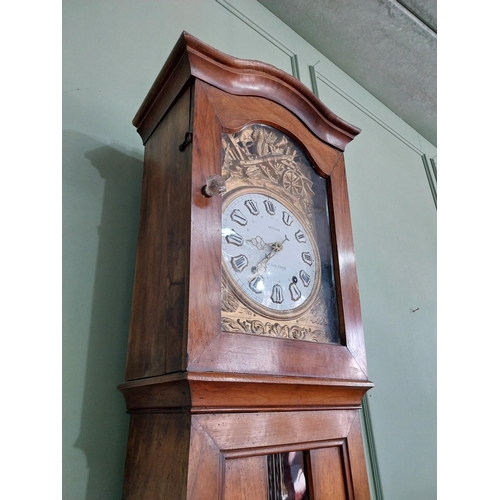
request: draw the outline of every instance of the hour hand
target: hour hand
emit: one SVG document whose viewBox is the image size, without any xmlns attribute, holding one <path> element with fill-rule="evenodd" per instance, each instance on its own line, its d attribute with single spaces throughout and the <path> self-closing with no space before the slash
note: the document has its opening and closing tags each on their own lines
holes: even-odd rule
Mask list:
<svg viewBox="0 0 500 500">
<path fill-rule="evenodd" d="M 257 236 L 246 241 L 250 243 L 259 250 L 263 250 L 266 247 L 271 247 L 271 249 L 273 245 L 274 244 L 265 242 L 262 237 L 257 235 Z"/>
</svg>

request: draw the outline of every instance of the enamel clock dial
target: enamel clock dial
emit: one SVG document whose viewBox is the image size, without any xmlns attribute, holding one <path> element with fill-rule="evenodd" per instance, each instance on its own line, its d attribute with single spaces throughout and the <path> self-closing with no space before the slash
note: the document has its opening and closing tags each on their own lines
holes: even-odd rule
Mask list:
<svg viewBox="0 0 500 500">
<path fill-rule="evenodd" d="M 314 241 L 297 214 L 274 197 L 264 194 L 248 192 L 237 196 L 228 203 L 223 211 L 222 228 L 222 240 L 223 258 L 229 275 L 240 291 L 245 302 L 265 308 L 270 314 L 283 311 L 290 315 L 301 310 L 313 297 L 319 281 L 318 252 Z"/>
</svg>

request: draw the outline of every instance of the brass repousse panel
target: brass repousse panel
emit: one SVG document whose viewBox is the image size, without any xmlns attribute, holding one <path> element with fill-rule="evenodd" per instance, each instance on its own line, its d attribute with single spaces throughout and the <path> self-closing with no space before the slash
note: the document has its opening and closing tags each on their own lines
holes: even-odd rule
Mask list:
<svg viewBox="0 0 500 500">
<path fill-rule="evenodd" d="M 233 134 L 222 134 L 222 175 L 226 182 L 227 189 L 223 202 L 223 213 L 230 206 L 240 207 L 249 218 L 253 215 L 246 211 L 242 201 L 248 196 L 247 207 L 251 213 L 255 202 L 261 202 L 266 195 L 277 205 L 293 215 L 300 229 L 283 244 L 289 248 L 301 247 L 296 243 L 300 236 L 307 244 L 308 250 L 303 258 L 305 263 L 300 273 L 302 281 L 297 278 L 299 271 L 293 276 L 294 284 L 279 286 L 279 295 L 293 293 L 298 297 L 302 286 L 303 297 L 296 304 L 282 311 L 277 303 L 270 307 L 253 300 L 250 292 L 246 293 L 241 280 L 237 283 L 237 275 L 223 255 L 222 298 L 222 313 L 221 328 L 225 331 L 330 343 L 340 343 L 338 312 L 334 282 L 332 246 L 328 208 L 326 181 L 317 174 L 303 150 L 289 137 L 281 131 L 267 125 L 252 124 Z M 263 239 L 259 235 L 251 234 L 252 239 L 244 240 L 240 234 L 233 232 L 232 242 L 239 246 L 244 241 L 253 242 L 253 251 L 257 246 L 262 252 L 262 260 L 251 269 L 256 272 L 259 265 L 264 268 L 273 257 L 273 263 L 279 263 L 279 257 L 274 257 L 281 248 L 281 242 L 269 244 L 266 250 L 258 246 Z M 263 224 L 270 221 L 265 219 L 272 212 L 261 209 Z M 235 217 L 241 217 L 241 211 L 235 210 Z M 244 265 L 252 265 L 245 256 Z M 223 232 L 234 231 L 223 227 Z M 229 220 L 228 215 L 223 215 L 223 219 Z"/>
</svg>

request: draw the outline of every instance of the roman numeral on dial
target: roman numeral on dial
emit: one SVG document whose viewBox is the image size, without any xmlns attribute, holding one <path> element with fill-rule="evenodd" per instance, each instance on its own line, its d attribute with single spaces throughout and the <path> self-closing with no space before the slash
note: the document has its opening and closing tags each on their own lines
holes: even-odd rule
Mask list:
<svg viewBox="0 0 500 500">
<path fill-rule="evenodd" d="M 310 266 L 312 266 L 313 262 L 313 259 L 310 253 L 308 252 L 302 252 L 302 258 L 304 262 Z"/>
<path fill-rule="evenodd" d="M 256 215 L 259 214 L 259 209 L 257 203 L 253 200 L 246 200 L 244 203 L 247 208 L 252 215 Z"/>
<path fill-rule="evenodd" d="M 306 243 L 306 238 L 303 232 L 299 229 L 295 234 L 295 236 L 296 240 L 300 243 Z"/>
<path fill-rule="evenodd" d="M 274 303 L 281 304 L 284 300 L 282 287 L 279 285 L 275 284 L 273 287 L 272 291 L 271 298 Z"/>
<path fill-rule="evenodd" d="M 289 213 L 285 211 L 283 211 L 283 214 L 282 219 L 284 223 L 288 226 L 289 226 L 293 223 L 293 219 Z"/>
<path fill-rule="evenodd" d="M 249 287 L 256 293 L 261 293 L 264 288 L 264 280 L 262 276 L 260 275 L 256 275 L 249 283 Z"/>
<path fill-rule="evenodd" d="M 248 221 L 247 219 L 239 209 L 234 209 L 230 216 L 230 217 L 233 221 L 241 225 L 241 226 L 245 226 L 246 225 Z"/>
<path fill-rule="evenodd" d="M 233 268 L 236 272 L 240 272 L 244 270 L 248 265 L 248 260 L 246 256 L 242 254 L 240 254 L 240 255 L 232 257 L 231 260 L 231 264 Z"/>
<path fill-rule="evenodd" d="M 266 210 L 270 215 L 275 215 L 276 208 L 274 203 L 270 200 L 265 200 L 264 203 Z"/>
<path fill-rule="evenodd" d="M 230 244 L 232 244 L 238 246 L 242 246 L 244 242 L 244 241 L 243 237 L 234 231 L 232 233 L 227 236 L 226 237 L 226 241 Z"/>
<path fill-rule="evenodd" d="M 299 274 L 299 276 L 303 283 L 305 287 L 308 287 L 310 283 L 310 276 L 303 270 L 301 270 Z"/>
<path fill-rule="evenodd" d="M 289 287 L 290 292 L 292 300 L 296 302 L 299 298 L 300 300 L 301 294 L 300 290 L 297 285 L 297 284 L 292 282 Z"/>
</svg>

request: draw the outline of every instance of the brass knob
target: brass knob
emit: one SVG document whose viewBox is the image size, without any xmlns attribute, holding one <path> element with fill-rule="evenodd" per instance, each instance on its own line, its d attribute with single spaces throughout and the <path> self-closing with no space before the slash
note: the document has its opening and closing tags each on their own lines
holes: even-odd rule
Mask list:
<svg viewBox="0 0 500 500">
<path fill-rule="evenodd" d="M 206 185 L 202 187 L 202 192 L 205 197 L 211 197 L 215 195 L 223 195 L 226 191 L 226 184 L 224 179 L 220 175 L 214 174 L 207 177 L 206 181 Z"/>
</svg>

